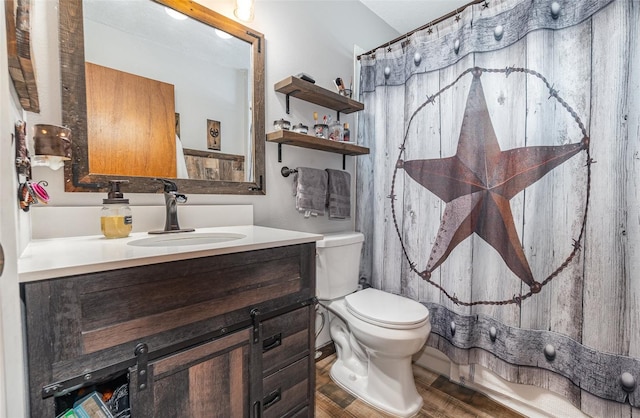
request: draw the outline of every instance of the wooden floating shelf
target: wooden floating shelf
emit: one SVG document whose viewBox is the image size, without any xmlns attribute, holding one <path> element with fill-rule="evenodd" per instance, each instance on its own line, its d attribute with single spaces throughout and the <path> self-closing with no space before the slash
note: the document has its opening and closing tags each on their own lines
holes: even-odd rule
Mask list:
<svg viewBox="0 0 640 418">
<path fill-rule="evenodd" d="M 293 76 L 290 76 L 275 84 L 275 91 L 281 93 L 327 108 L 343 113 L 347 114 L 363 110 L 364 104 L 301 79 Z"/>
<path fill-rule="evenodd" d="M 302 134 L 291 131 L 283 130 L 272 132 L 267 134 L 267 142 L 272 142 L 296 146 L 306 148 L 325 151 L 347 155 L 365 155 L 370 153 L 368 148 L 349 143 L 333 141 L 306 134 Z"/>
</svg>

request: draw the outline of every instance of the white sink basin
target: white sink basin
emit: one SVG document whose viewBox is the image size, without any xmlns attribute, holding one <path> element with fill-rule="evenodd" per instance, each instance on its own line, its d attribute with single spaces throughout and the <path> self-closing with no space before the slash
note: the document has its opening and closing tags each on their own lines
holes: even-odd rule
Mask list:
<svg viewBox="0 0 640 418">
<path fill-rule="evenodd" d="M 184 233 L 164 234 L 142 239 L 132 241 L 127 243 L 128 245 L 146 247 L 165 247 L 186 246 L 221 243 L 241 239 L 247 236 L 243 234 L 226 232 L 200 233 Z"/>
</svg>

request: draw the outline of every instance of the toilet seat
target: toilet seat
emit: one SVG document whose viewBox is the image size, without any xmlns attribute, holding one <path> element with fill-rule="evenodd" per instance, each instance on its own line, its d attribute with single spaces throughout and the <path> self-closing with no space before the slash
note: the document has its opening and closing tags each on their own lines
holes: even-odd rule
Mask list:
<svg viewBox="0 0 640 418">
<path fill-rule="evenodd" d="M 344 298 L 346 307 L 349 313 L 361 320 L 371 324 L 386 328 L 395 329 L 411 329 L 421 327 L 429 318 L 429 311 L 425 306 L 413 300 L 397 295 L 385 292 L 372 288 L 368 288 L 348 295 Z"/>
</svg>

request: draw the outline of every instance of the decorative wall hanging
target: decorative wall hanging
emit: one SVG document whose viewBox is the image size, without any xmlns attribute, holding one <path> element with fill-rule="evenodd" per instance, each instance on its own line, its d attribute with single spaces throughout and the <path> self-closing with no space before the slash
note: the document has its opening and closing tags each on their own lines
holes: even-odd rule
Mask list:
<svg viewBox="0 0 640 418">
<path fill-rule="evenodd" d="M 27 144 L 26 129 L 26 122 L 22 121 L 16 121 L 14 129 L 15 151 L 15 163 L 18 176 L 22 175 L 31 178 L 31 163 L 30 156 Z"/>
<path fill-rule="evenodd" d="M 35 65 L 31 54 L 30 31 L 30 0 L 17 0 L 17 8 L 14 0 L 4 0 L 5 9 L 7 42 L 7 49 L 9 72 L 21 105 L 24 110 L 39 113 L 39 99 L 35 74 Z"/>
<path fill-rule="evenodd" d="M 49 196 L 45 188 L 49 184 L 45 181 L 33 182 L 29 180 L 19 184 L 18 191 L 18 199 L 20 208 L 25 212 L 29 212 L 31 204 L 39 204 L 37 203 L 47 204 L 49 200 Z"/>
<path fill-rule="evenodd" d="M 32 160 L 32 166 L 46 166 L 54 170 L 56 170 L 64 166 L 64 162 L 70 160 L 72 155 L 72 143 L 71 132 L 68 128 L 61 126 L 46 124 L 35 124 L 33 130 L 33 136 L 34 150 Z"/>
<path fill-rule="evenodd" d="M 213 150 L 221 150 L 221 125 L 219 121 L 211 120 L 207 119 L 207 148 Z"/>
<path fill-rule="evenodd" d="M 34 182 L 31 180 L 32 174 L 32 165 L 27 143 L 27 133 L 26 122 L 18 120 L 15 124 L 15 131 L 14 135 L 15 141 L 15 159 L 17 179 L 19 183 L 17 197 L 20 209 L 26 212 L 28 212 L 32 204 L 42 203 L 47 204 L 49 200 L 49 196 L 45 188 L 49 184 L 45 181 Z M 35 125 L 36 132 L 39 126 L 40 127 L 49 125 Z M 65 133 L 69 133 L 67 129 Z"/>
</svg>

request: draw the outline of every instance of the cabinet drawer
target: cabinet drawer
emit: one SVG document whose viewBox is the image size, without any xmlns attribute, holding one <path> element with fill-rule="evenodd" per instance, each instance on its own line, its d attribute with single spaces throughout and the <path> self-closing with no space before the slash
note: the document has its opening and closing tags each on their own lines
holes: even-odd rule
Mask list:
<svg viewBox="0 0 640 418">
<path fill-rule="evenodd" d="M 310 305 L 262 322 L 262 350 L 263 376 L 267 376 L 275 372 L 288 365 L 290 362 L 305 356 L 309 355 L 309 349 L 312 345 L 310 340 L 311 336 L 310 322 L 313 318 L 314 307 Z"/>
<path fill-rule="evenodd" d="M 313 394 L 309 393 L 310 382 L 309 381 L 309 358 L 306 357 L 299 360 L 285 368 L 267 377 L 263 381 L 263 395 L 262 406 L 263 412 L 262 417 L 266 418 L 273 417 L 281 417 L 307 403 Z"/>
</svg>

